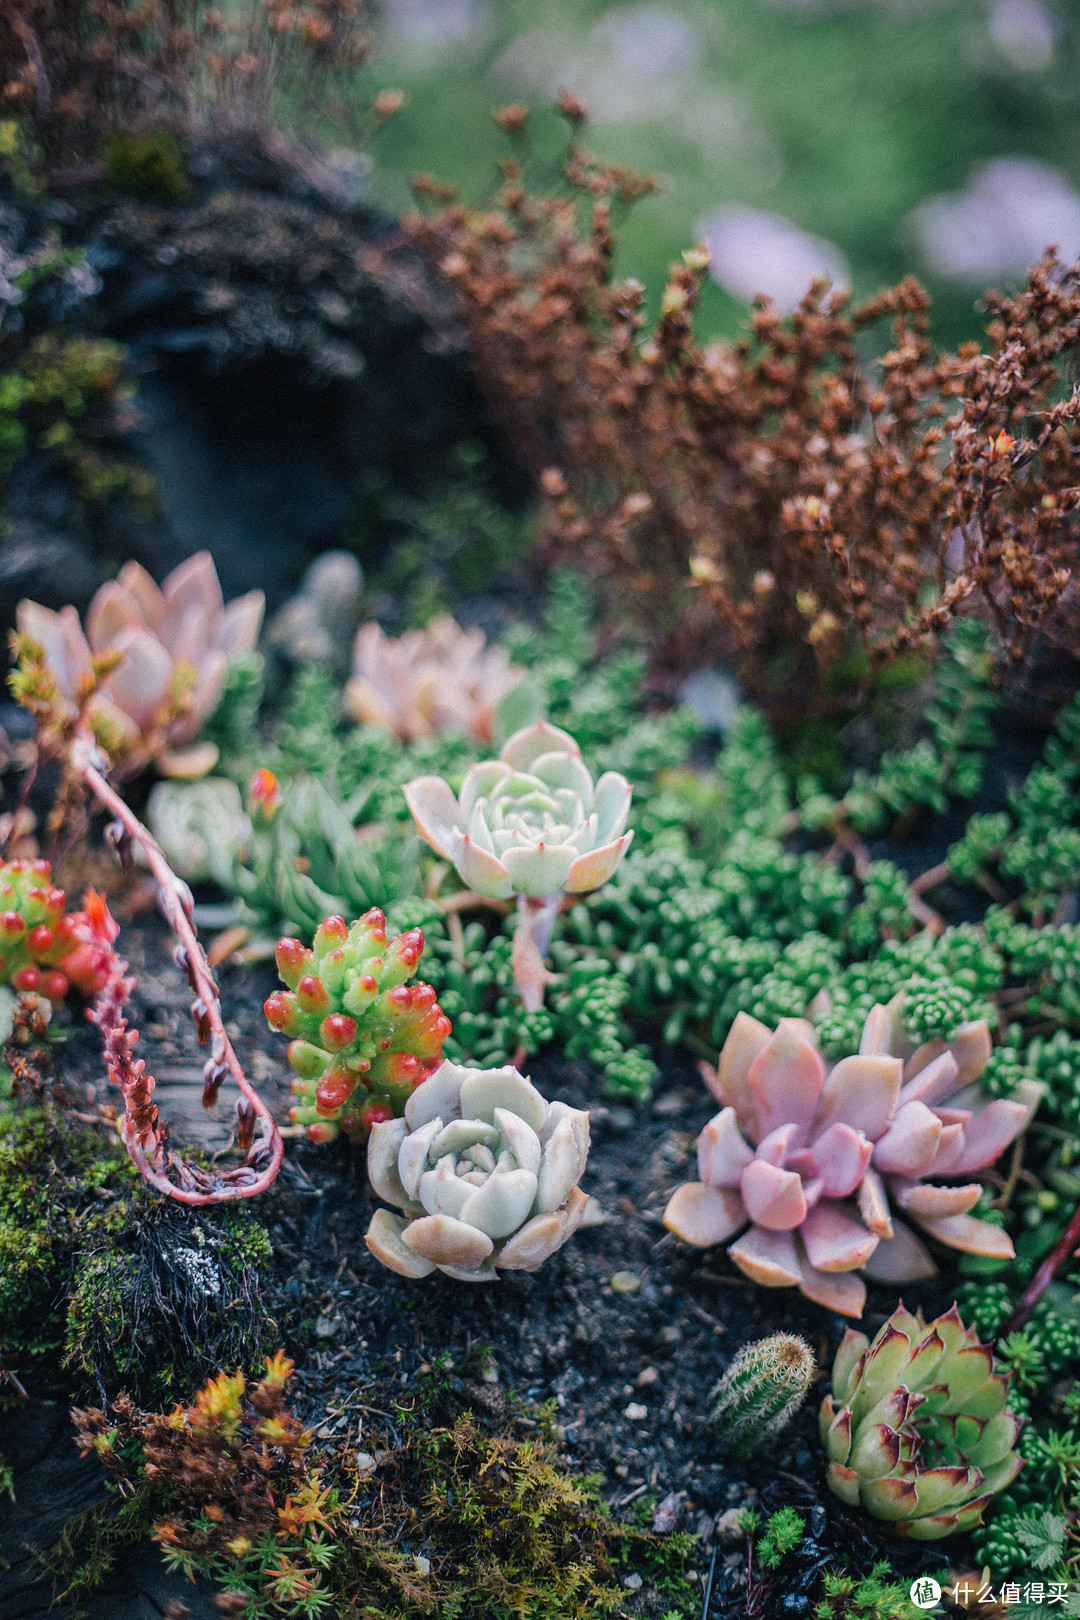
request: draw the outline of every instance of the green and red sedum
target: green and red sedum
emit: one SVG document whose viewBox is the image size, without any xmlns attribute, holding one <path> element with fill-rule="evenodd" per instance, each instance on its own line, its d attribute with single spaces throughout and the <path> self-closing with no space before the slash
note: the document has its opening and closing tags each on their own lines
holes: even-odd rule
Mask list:
<svg viewBox="0 0 1080 1620">
<path fill-rule="evenodd" d="M 340 915 L 326 918 L 316 932 L 311 950 L 294 938 L 282 938 L 276 950 L 277 968 L 288 989 L 273 993 L 263 1005 L 270 1027 L 290 1037 L 289 1060 L 296 1073 L 291 1089 L 300 1100 L 289 1115 L 315 1142 L 326 1143 L 341 1134 L 362 1141 L 375 1124 L 401 1115 L 412 1091 L 440 1065 L 442 1046 L 452 1027 L 437 1003 L 435 990 L 425 983 L 408 984 L 425 946 L 420 929 L 412 929 L 387 942 L 384 914 L 374 907 L 350 927 Z"/>
</svg>

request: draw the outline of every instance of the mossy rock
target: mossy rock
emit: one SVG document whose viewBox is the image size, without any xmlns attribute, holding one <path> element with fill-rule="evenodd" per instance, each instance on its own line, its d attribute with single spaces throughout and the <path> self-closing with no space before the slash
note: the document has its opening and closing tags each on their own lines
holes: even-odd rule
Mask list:
<svg viewBox="0 0 1080 1620">
<path fill-rule="evenodd" d="M 195 1212 L 164 1203 L 142 1183 L 116 1138 L 75 1126 L 36 1107 L 0 1114 L 0 1342 L 24 1371 L 36 1364 L 39 1374 L 105 1398 L 124 1388 L 142 1400 L 167 1400 L 183 1394 L 219 1366 L 255 1367 L 274 1339 L 276 1326 L 262 1305 L 261 1272 L 272 1254 L 267 1234 L 247 1211 L 228 1206 Z"/>
</svg>

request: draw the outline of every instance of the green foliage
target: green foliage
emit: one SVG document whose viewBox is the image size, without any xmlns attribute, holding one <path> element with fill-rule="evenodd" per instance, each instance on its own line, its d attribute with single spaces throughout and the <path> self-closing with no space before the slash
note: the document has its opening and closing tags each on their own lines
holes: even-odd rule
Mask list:
<svg viewBox="0 0 1080 1620">
<path fill-rule="evenodd" d="M 996 701 L 989 688 L 990 661 L 986 631 L 975 619 L 958 624 L 946 639 L 943 654 L 936 667 L 934 697 L 920 713 L 930 733 L 903 751 L 884 753 L 875 775 L 856 769 L 849 789 L 839 801 L 833 801 L 811 777 L 800 783 L 801 817 L 804 825 L 815 829 L 848 821 L 861 835 L 882 831 L 891 817 L 907 823 L 922 808 L 944 813 L 952 799 L 973 799 L 982 783 L 984 754 L 994 740 L 989 718 Z"/>
<path fill-rule="evenodd" d="M 910 1620 L 912 1609 L 909 1593 L 911 1583 L 890 1581 L 891 1568 L 886 1560 L 875 1564 L 868 1575 L 853 1577 L 844 1570 L 823 1572 L 824 1597 L 813 1610 L 814 1620 Z"/>
<path fill-rule="evenodd" d="M 106 184 L 112 190 L 139 200 L 179 204 L 190 200 L 193 189 L 185 152 L 177 137 L 165 129 L 138 134 L 116 130 L 107 138 L 102 151 L 106 173 Z"/>
<path fill-rule="evenodd" d="M 484 446 L 474 441 L 462 441 L 452 451 L 445 476 L 420 494 L 403 494 L 375 481 L 365 492 L 363 528 L 352 538 L 365 555 L 369 550 L 384 559 L 370 577 L 374 593 L 391 592 L 403 600 L 407 624 L 422 627 L 460 595 L 487 591 L 509 581 L 510 571 L 534 538 L 535 516 L 529 507 L 513 513 L 495 495 L 492 469 Z"/>
<path fill-rule="evenodd" d="M 286 929 L 311 939 L 323 918 L 335 914 L 354 917 L 377 906 L 383 908 L 416 890 L 419 880 L 419 844 L 408 831 L 365 821 L 370 793 L 363 789 L 350 799 L 343 799 L 318 776 L 300 776 L 285 783 L 273 816 L 255 816 L 252 835 L 235 855 L 209 837 L 207 849 L 217 882 L 236 897 L 235 919 L 262 932 Z"/>
<path fill-rule="evenodd" d="M 798 1546 L 806 1532 L 806 1521 L 792 1506 L 784 1506 L 769 1517 L 756 1543 L 757 1556 L 763 1567 L 774 1571 L 779 1567 L 784 1557 Z"/>
<path fill-rule="evenodd" d="M 990 886 L 996 872 L 1020 890 L 1019 907 L 1039 924 L 1051 916 L 1080 873 L 1080 829 L 1074 825 L 1080 805 L 1076 789 L 1080 783 L 1080 758 L 1076 746 L 1080 730 L 1080 699 L 1076 699 L 1061 712 L 1045 752 L 1046 763 L 1033 769 L 1024 781 L 1009 790 L 1009 811 L 971 818 L 963 838 L 951 846 L 947 859 L 952 876 L 959 882 Z"/>
<path fill-rule="evenodd" d="M 486 1432 L 472 1414 L 453 1410 L 441 1368 L 423 1382 L 411 1406 L 393 1388 L 368 1389 L 368 1398 L 393 1415 L 393 1443 L 379 1447 L 376 1474 L 358 1479 L 351 1450 L 318 1457 L 284 1400 L 291 1364 L 278 1354 L 261 1383 L 248 1389 L 242 1376 L 221 1374 L 169 1416 L 136 1410 L 130 1402 L 74 1414 L 81 1446 L 94 1452 L 122 1480 L 122 1494 L 71 1524 L 50 1562 L 73 1596 L 86 1595 L 107 1576 L 120 1550 L 152 1529 L 170 1568 L 208 1577 L 237 1599 L 236 1612 L 249 1620 L 341 1613 L 348 1597 L 363 1593 L 365 1620 L 593 1620 L 623 1612 L 625 1573 L 639 1572 L 675 1620 L 693 1620 L 698 1592 L 685 1578 L 694 1538 L 613 1523 L 596 1497 L 594 1481 L 569 1476 L 548 1440 L 518 1437 L 505 1427 Z M 429 1566 L 421 1575 L 412 1554 L 421 1548 Z"/>
<path fill-rule="evenodd" d="M 216 743 L 226 758 L 232 761 L 241 759 L 254 740 L 264 688 L 264 657 L 259 651 L 233 653 L 229 660 L 222 694 L 217 706 L 202 727 L 202 735 L 208 740 Z"/>
</svg>

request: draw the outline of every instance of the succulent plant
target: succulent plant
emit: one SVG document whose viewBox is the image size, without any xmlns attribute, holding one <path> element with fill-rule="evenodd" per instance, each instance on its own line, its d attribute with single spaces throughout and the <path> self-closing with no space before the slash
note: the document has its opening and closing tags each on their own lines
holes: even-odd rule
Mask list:
<svg viewBox="0 0 1080 1620">
<path fill-rule="evenodd" d="M 86 912 L 65 913 L 65 892 L 52 884 L 50 863 L 43 860 L 20 860 L 0 864 L 0 986 L 11 986 L 16 992 L 39 993 L 55 1003 L 63 1000 L 71 985 L 89 997 L 97 993 L 105 979 L 100 951 L 96 951 L 86 925 Z M 90 910 L 101 900 L 90 890 L 84 905 Z"/>
<path fill-rule="evenodd" d="M 229 870 L 252 838 L 252 823 L 245 811 L 238 786 L 226 777 L 209 776 L 195 782 L 161 780 L 154 785 L 147 802 L 146 821 L 173 869 L 188 882 L 206 882 Z"/>
<path fill-rule="evenodd" d="M 368 1147 L 369 1178 L 376 1194 L 405 1213 L 377 1210 L 365 1237 L 371 1253 L 390 1269 L 410 1278 L 421 1278 L 438 1269 L 455 1278 L 471 1281 L 494 1281 L 499 1270 L 534 1271 L 567 1240 L 580 1223 L 588 1200 L 578 1187 L 589 1149 L 589 1115 L 558 1101 L 550 1103 L 515 1068 L 477 1069 L 446 1062 L 408 1098 L 403 1117 L 374 1125 Z"/>
<path fill-rule="evenodd" d="M 512 666 L 503 648 L 489 645 L 480 629 L 464 629 L 446 614 L 431 621 L 425 630 L 408 630 L 399 638 L 388 637 L 374 620 L 359 627 L 353 649 L 353 674 L 345 689 L 345 707 L 358 722 L 383 726 L 407 742 L 446 731 L 463 732 L 478 742 L 491 743 L 499 701 L 521 680 L 522 672 Z"/>
<path fill-rule="evenodd" d="M 856 1271 L 891 1284 L 931 1276 L 937 1268 L 921 1240 L 890 1210 L 890 1202 L 932 1237 L 964 1252 L 1010 1259 L 1015 1251 L 1005 1230 L 970 1214 L 982 1191 L 979 1181 L 954 1182 L 990 1164 L 1028 1123 L 1042 1089 L 1025 1081 L 1014 1098 L 984 1102 L 975 1082 L 992 1052 L 988 1028 L 983 1020 L 962 1026 L 953 1041 L 930 1040 L 908 1056 L 900 1022 L 902 995 L 887 1006 L 874 1006 L 866 1020 L 859 1051 L 826 1070 L 810 1023 L 782 1018 L 775 1032 L 741 1012 L 734 1021 L 709 1084 L 724 1107 L 698 1137 L 699 1180 L 677 1188 L 665 1211 L 665 1225 L 687 1241 L 704 1247 L 725 1241 L 751 1224 L 727 1252 L 743 1272 L 764 1286 L 798 1286 L 806 1296 L 845 1315 L 861 1316 L 866 1290 Z"/>
<path fill-rule="evenodd" d="M 515 976 L 529 1011 L 540 1007 L 546 975 L 543 965 L 561 893 L 579 894 L 594 890 L 610 878 L 631 842 L 633 832 L 624 832 L 632 794 L 629 782 L 617 772 L 607 771 L 594 786 L 573 737 L 542 720 L 513 733 L 497 758 L 472 765 L 458 797 L 440 777 L 423 776 L 405 785 L 405 797 L 421 837 L 454 865 L 463 881 L 477 893 L 499 901 L 518 896 L 519 925 L 515 948 Z"/>
<path fill-rule="evenodd" d="M 804 1339 L 797 1335 L 779 1331 L 768 1338 L 745 1345 L 736 1355 L 715 1390 L 710 1416 L 718 1438 L 731 1457 L 747 1456 L 768 1442 L 788 1424 L 807 1397 L 815 1369 L 814 1354 Z"/>
<path fill-rule="evenodd" d="M 898 1533 L 917 1540 L 937 1539 L 978 1525 L 988 1500 L 1013 1480 L 1024 1462 L 1014 1448 L 1022 1424 L 1006 1407 L 1009 1376 L 994 1371 L 992 1351 L 979 1343 L 974 1329 L 965 1327 L 955 1306 L 927 1326 L 919 1312 L 913 1316 L 901 1304 L 872 1340 L 848 1328 L 832 1365 L 832 1390 L 820 1409 L 820 1429 L 828 1460 L 828 1482 L 833 1492 L 849 1505 L 861 1505 L 875 1517 L 892 1521 Z"/>
<path fill-rule="evenodd" d="M 253 649 L 262 622 L 264 594 L 255 590 L 225 606 L 214 563 L 208 551 L 191 556 L 168 576 L 160 589 L 142 566 L 131 561 L 98 590 L 87 613 L 85 635 L 73 606 L 55 612 L 27 599 L 18 604 L 18 629 L 43 647 L 62 699 L 73 712 L 93 672 L 93 659 L 109 653 L 119 655 L 119 662 L 92 699 L 89 715 L 97 735 L 117 764 L 129 774 L 153 760 L 164 775 L 203 775 L 217 760 L 213 746 L 188 747 L 222 695 L 229 656 Z"/>
<path fill-rule="evenodd" d="M 296 1075 L 291 1088 L 300 1101 L 289 1113 L 293 1122 L 305 1126 L 309 1139 L 323 1144 L 343 1133 L 351 1139 L 363 1139 L 374 1124 L 399 1116 L 413 1092 L 439 1065 L 443 1041 L 451 1025 L 438 1006 L 434 989 L 423 983 L 408 984 L 424 948 L 423 934 L 416 928 L 387 941 L 383 912 L 373 908 L 350 927 L 340 915 L 326 918 L 317 929 L 311 950 L 294 937 L 280 940 L 276 954 L 278 970 L 289 990 L 274 992 L 263 1005 L 270 1027 L 291 1037 L 287 1055 Z"/>
</svg>

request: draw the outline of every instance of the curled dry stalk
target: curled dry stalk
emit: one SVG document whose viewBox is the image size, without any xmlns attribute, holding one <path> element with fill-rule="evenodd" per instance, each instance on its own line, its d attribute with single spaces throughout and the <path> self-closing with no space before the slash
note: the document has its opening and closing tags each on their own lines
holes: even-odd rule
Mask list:
<svg viewBox="0 0 1080 1620">
<path fill-rule="evenodd" d="M 211 1048 L 204 1070 L 203 1107 L 213 1107 L 224 1080 L 231 1075 L 241 1093 L 237 1105 L 237 1145 L 245 1154 L 244 1164 L 224 1170 L 190 1164 L 169 1145 L 168 1130 L 153 1101 L 154 1081 L 134 1052 L 139 1033 L 128 1025 L 126 1009 L 136 982 L 113 946 L 120 930 L 102 898 L 87 895 L 87 926 L 105 959 L 106 980 L 87 1015 L 102 1033 L 108 1078 L 120 1088 L 125 1108 L 118 1132 L 141 1175 L 160 1193 L 186 1205 L 201 1206 L 255 1196 L 273 1184 L 283 1160 L 283 1139 L 270 1111 L 246 1077 L 224 1027 L 218 989 L 192 919 L 193 900 L 187 885 L 175 875 L 157 842 L 107 780 L 108 757 L 91 732 L 87 715 L 90 699 L 113 665 L 105 660 L 81 694 L 77 712 L 66 712 L 41 648 L 23 636 L 12 638 L 17 664 L 9 680 L 14 694 L 38 719 L 38 756 L 28 778 L 32 781 L 45 763 L 59 764 L 62 779 L 48 830 L 58 842 L 64 834 L 64 818 L 80 812 L 88 793 L 114 818 L 106 832 L 126 868 L 133 843 L 139 845 L 158 885 L 159 907 L 179 940 L 173 958 L 186 975 L 196 996 L 191 1008 L 200 1043 Z"/>
</svg>

